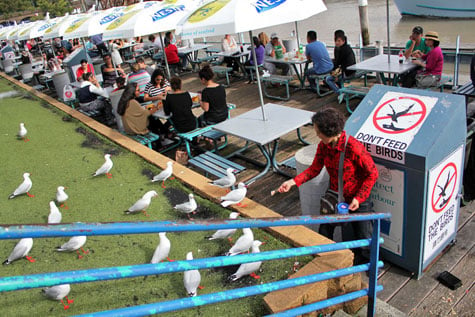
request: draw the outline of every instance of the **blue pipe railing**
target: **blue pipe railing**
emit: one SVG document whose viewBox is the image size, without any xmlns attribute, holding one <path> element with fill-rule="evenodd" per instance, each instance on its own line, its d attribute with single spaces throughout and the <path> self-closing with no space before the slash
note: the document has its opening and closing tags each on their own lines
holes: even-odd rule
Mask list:
<svg viewBox="0 0 475 317">
<path fill-rule="evenodd" d="M 379 245 L 384 241 L 380 237 L 380 219 L 389 218 L 390 214 L 379 213 L 324 216 L 309 216 L 281 218 L 247 219 L 208 221 L 189 221 L 173 222 L 169 221 L 151 222 L 96 223 L 92 224 L 79 223 L 54 225 L 0 225 L 0 239 L 12 239 L 28 237 L 36 238 L 85 235 L 141 234 L 146 233 L 194 231 L 239 228 L 273 227 L 374 220 L 372 239 L 367 239 L 323 245 L 240 255 L 232 257 L 219 257 L 167 263 L 149 264 L 41 274 L 0 278 L 0 292 L 71 283 L 79 283 L 178 272 L 196 269 L 204 269 L 260 261 L 264 261 L 289 257 L 327 252 L 344 249 L 369 246 L 371 251 L 370 263 L 338 270 L 282 281 L 275 282 L 190 298 L 186 298 L 90 314 L 88 316 L 142 316 L 188 308 L 254 295 L 360 272 L 369 271 L 369 288 L 297 308 L 303 313 L 322 308 L 363 296 L 368 296 L 368 316 L 374 316 L 376 293 L 383 288 L 377 285 L 377 268 L 383 265 L 379 260 Z M 295 310 L 280 313 L 284 316 L 295 316 Z"/>
</svg>

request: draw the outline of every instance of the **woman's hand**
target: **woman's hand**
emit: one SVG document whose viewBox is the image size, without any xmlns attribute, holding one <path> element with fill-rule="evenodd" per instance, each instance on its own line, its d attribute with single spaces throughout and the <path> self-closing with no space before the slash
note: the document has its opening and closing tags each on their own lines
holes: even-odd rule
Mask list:
<svg viewBox="0 0 475 317">
<path fill-rule="evenodd" d="M 292 179 L 290 179 L 281 184 L 282 185 L 278 188 L 278 192 L 280 193 L 284 193 L 287 192 L 295 185 L 296 185 L 295 181 Z"/>
<path fill-rule="evenodd" d="M 353 199 L 349 206 L 349 210 L 354 211 L 358 209 L 360 204 L 359 205 L 359 201 L 355 198 L 353 198 Z"/>
</svg>

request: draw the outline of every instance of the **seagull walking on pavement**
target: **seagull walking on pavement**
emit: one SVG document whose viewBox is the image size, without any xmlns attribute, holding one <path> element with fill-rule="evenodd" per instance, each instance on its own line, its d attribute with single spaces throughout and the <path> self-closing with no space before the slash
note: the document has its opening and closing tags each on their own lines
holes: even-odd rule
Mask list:
<svg viewBox="0 0 475 317">
<path fill-rule="evenodd" d="M 242 231 L 243 231 L 243 235 L 239 237 L 239 238 L 236 242 L 229 250 L 226 254 L 226 256 L 233 256 L 241 253 L 248 252 L 251 247 L 254 240 L 254 237 L 251 229 L 249 228 L 243 228 Z"/>
<path fill-rule="evenodd" d="M 174 209 L 179 211 L 187 215 L 190 220 L 193 219 L 190 217 L 190 213 L 196 214 L 197 204 L 194 198 L 194 195 L 190 193 L 188 196 L 189 197 L 189 201 L 175 206 Z"/>
<path fill-rule="evenodd" d="M 260 276 L 256 275 L 255 272 L 258 271 L 262 263 L 263 262 L 259 261 L 257 262 L 245 263 L 241 264 L 236 272 L 228 278 L 232 281 L 235 281 L 244 276 L 249 275 L 254 278 L 259 280 Z M 255 240 L 252 244 L 252 253 L 260 253 L 260 249 L 258 248 L 263 244 L 260 240 Z"/>
<path fill-rule="evenodd" d="M 162 181 L 162 188 L 166 188 L 166 185 L 165 187 L 164 183 L 173 173 L 173 163 L 172 161 L 168 161 L 167 163 L 167 167 L 161 172 L 153 177 L 151 181 L 153 182 L 157 182 Z"/>
<path fill-rule="evenodd" d="M 60 284 L 62 285 L 58 285 L 42 289 L 42 293 L 48 298 L 54 300 L 59 300 L 63 304 L 64 310 L 66 310 L 70 308 L 69 304 L 73 303 L 75 301 L 73 300 L 68 299 L 68 295 L 70 292 L 70 284 Z M 64 297 L 66 300 L 66 304 L 63 300 Z"/>
<path fill-rule="evenodd" d="M 26 142 L 30 140 L 26 137 L 27 133 L 27 130 L 24 125 L 24 123 L 20 123 L 18 134 L 18 137 L 24 140 L 24 142 Z"/>
<path fill-rule="evenodd" d="M 65 209 L 69 209 L 69 208 L 66 204 L 67 198 L 68 200 L 68 196 L 65 192 L 66 187 L 60 186 L 57 189 L 56 196 L 56 200 L 60 205 L 60 207 L 64 207 Z"/>
<path fill-rule="evenodd" d="M 54 201 L 50 201 L 49 203 L 50 207 L 50 212 L 48 216 L 48 224 L 56 224 L 61 223 L 62 217 L 62 215 L 55 203 Z"/>
<path fill-rule="evenodd" d="M 15 198 L 15 197 L 23 194 L 27 194 L 29 197 L 33 197 L 35 196 L 29 193 L 29 192 L 32 186 L 32 182 L 30 178 L 30 173 L 24 173 L 23 176 L 24 180 L 15 190 L 8 198 L 11 199 Z"/>
<path fill-rule="evenodd" d="M 152 190 L 153 191 L 149 191 L 143 195 L 143 197 L 135 202 L 129 209 L 124 212 L 127 214 L 131 214 L 139 212 L 143 212 L 145 214 L 144 215 L 148 216 L 146 209 L 150 206 L 152 197 L 157 197 L 158 195 L 156 191 Z"/>
<path fill-rule="evenodd" d="M 246 205 L 241 204 L 241 202 L 246 196 L 247 191 L 247 187 L 244 183 L 240 182 L 238 185 L 238 188 L 233 190 L 226 195 L 221 197 L 221 205 L 224 207 L 234 204 L 241 207 L 246 207 Z"/>
<path fill-rule="evenodd" d="M 236 171 L 232 168 L 227 168 L 226 171 L 226 175 L 223 177 L 213 181 L 209 182 L 211 185 L 219 187 L 228 189 L 234 185 L 236 181 L 236 178 L 233 172 Z"/>
<path fill-rule="evenodd" d="M 232 238 L 230 237 L 238 230 L 235 228 L 231 229 L 225 229 L 217 230 L 213 235 L 205 237 L 205 239 L 211 240 L 220 239 L 228 239 L 230 243 L 232 242 Z M 236 218 L 240 215 L 239 214 L 238 212 L 231 212 L 229 216 L 229 219 L 238 219 Z"/>
<path fill-rule="evenodd" d="M 106 154 L 104 155 L 105 161 L 101 167 L 94 173 L 91 175 L 96 176 L 104 174 L 109 178 L 112 178 L 112 174 L 110 172 L 113 166 L 113 163 L 111 159 L 110 158 L 111 155 L 110 154 Z"/>
<path fill-rule="evenodd" d="M 32 248 L 33 244 L 33 239 L 31 238 L 23 238 L 17 243 L 8 258 L 3 263 L 4 265 L 8 265 L 12 263 L 14 261 L 20 259 L 24 257 L 31 263 L 35 262 L 34 258 L 29 257 L 28 254 Z"/>
<path fill-rule="evenodd" d="M 165 232 L 161 232 L 159 233 L 160 241 L 154 253 L 150 263 L 155 264 L 167 259 L 171 262 L 174 260 L 170 260 L 168 257 L 170 251 L 171 245 L 170 240 L 166 237 L 166 233 Z"/>
<path fill-rule="evenodd" d="M 203 287 L 200 287 L 201 276 L 198 270 L 191 270 L 187 271 L 184 271 L 184 276 L 183 280 L 186 291 L 188 295 L 188 296 L 193 297 L 197 295 L 197 289 Z M 192 252 L 188 252 L 186 256 L 186 260 L 193 260 L 193 257 Z"/>
<path fill-rule="evenodd" d="M 77 255 L 78 255 L 78 259 L 81 259 L 83 256 L 78 252 L 80 248 L 83 253 L 84 254 L 88 254 L 90 250 L 86 251 L 82 248 L 86 242 L 88 237 L 84 236 L 73 236 L 70 240 L 59 247 L 58 246 L 56 250 L 60 252 L 66 251 L 69 252 L 76 251 Z"/>
</svg>

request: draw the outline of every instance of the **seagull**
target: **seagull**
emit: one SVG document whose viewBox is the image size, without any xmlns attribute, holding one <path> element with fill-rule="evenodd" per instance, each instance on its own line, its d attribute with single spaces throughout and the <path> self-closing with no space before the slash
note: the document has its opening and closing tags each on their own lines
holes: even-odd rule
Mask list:
<svg viewBox="0 0 475 317">
<path fill-rule="evenodd" d="M 109 178 L 111 178 L 113 174 L 109 173 L 113 166 L 113 163 L 111 159 L 110 158 L 111 155 L 109 154 L 105 154 L 104 156 L 105 160 L 104 164 L 94 173 L 91 175 L 96 176 L 103 174 L 104 174 Z"/>
<path fill-rule="evenodd" d="M 24 140 L 24 142 L 30 141 L 29 140 L 26 136 L 27 134 L 27 130 L 24 125 L 24 123 L 20 123 L 19 131 L 18 133 L 18 137 Z"/>
<path fill-rule="evenodd" d="M 54 224 L 61 223 L 62 215 L 55 203 L 54 201 L 50 201 L 49 203 L 50 207 L 50 213 L 48 217 L 48 224 Z"/>
<path fill-rule="evenodd" d="M 15 197 L 26 193 L 29 197 L 33 197 L 35 196 L 29 193 L 29 192 L 32 186 L 32 182 L 30 178 L 30 173 L 24 173 L 23 176 L 24 180 L 15 190 L 9 197 L 9 199 L 15 198 Z"/>
<path fill-rule="evenodd" d="M 130 214 L 135 213 L 140 211 L 144 213 L 144 215 L 148 216 L 145 209 L 146 209 L 150 206 L 151 202 L 151 198 L 158 196 L 157 192 L 155 191 L 148 191 L 148 192 L 144 194 L 142 198 L 136 201 L 129 209 L 125 211 L 126 214 Z"/>
<path fill-rule="evenodd" d="M 68 200 L 68 195 L 67 195 L 64 190 L 68 187 L 59 186 L 57 189 L 56 197 L 56 201 L 60 204 L 60 207 L 64 207 L 65 209 L 69 209 L 67 205 L 66 204 L 67 198 Z"/>
<path fill-rule="evenodd" d="M 236 272 L 228 278 L 232 281 L 235 281 L 244 276 L 249 275 L 254 278 L 259 280 L 260 276 L 256 275 L 255 273 L 260 267 L 262 263 L 263 262 L 259 261 L 257 262 L 245 263 L 241 264 Z M 252 253 L 260 253 L 260 251 L 259 247 L 263 244 L 262 242 L 258 240 L 254 240 L 252 244 Z"/>
<path fill-rule="evenodd" d="M 162 188 L 166 188 L 166 186 L 164 184 L 165 181 L 172 175 L 173 171 L 173 162 L 168 160 L 166 169 L 165 169 L 161 172 L 153 177 L 152 182 L 157 182 L 162 181 Z"/>
<path fill-rule="evenodd" d="M 7 259 L 3 263 L 4 265 L 8 265 L 12 263 L 14 261 L 24 257 L 31 263 L 35 262 L 35 260 L 27 255 L 30 251 L 33 245 L 33 239 L 31 238 L 22 238 L 16 245 Z"/>
<path fill-rule="evenodd" d="M 175 206 L 174 209 L 186 214 L 190 220 L 191 219 L 190 214 L 191 213 L 195 214 L 197 212 L 195 211 L 197 208 L 197 204 L 194 198 L 194 195 L 190 193 L 188 196 L 189 197 L 189 201 Z"/>
<path fill-rule="evenodd" d="M 174 260 L 170 260 L 168 257 L 170 251 L 171 245 L 170 240 L 166 237 L 166 233 L 165 232 L 161 232 L 159 233 L 160 241 L 154 253 L 150 263 L 154 264 L 158 263 L 162 261 L 166 258 L 167 259 L 171 262 Z"/>
<path fill-rule="evenodd" d="M 201 276 L 198 270 L 190 270 L 184 272 L 184 276 L 183 280 L 186 291 L 188 295 L 188 296 L 193 297 L 197 295 L 197 289 L 199 288 L 201 289 L 199 285 L 201 280 Z M 193 257 L 192 252 L 188 252 L 186 256 L 186 260 L 193 260 Z"/>
<path fill-rule="evenodd" d="M 222 197 L 221 198 L 221 205 L 224 207 L 234 204 L 241 207 L 245 207 L 247 206 L 240 203 L 245 197 L 247 192 L 247 187 L 244 183 L 240 182 L 237 189 L 233 190 L 226 195 Z"/>
<path fill-rule="evenodd" d="M 78 259 L 81 259 L 83 256 L 79 254 L 79 249 L 81 249 L 84 254 L 88 254 L 89 252 L 90 251 L 86 251 L 82 248 L 85 243 L 86 243 L 87 237 L 85 236 L 73 236 L 70 240 L 59 247 L 58 246 L 56 250 L 60 252 L 65 251 L 76 251 L 77 255 L 78 255 Z"/>
<path fill-rule="evenodd" d="M 213 181 L 209 182 L 211 185 L 216 186 L 222 188 L 228 188 L 233 186 L 236 181 L 236 178 L 233 172 L 236 171 L 232 168 L 227 168 L 226 171 L 226 176 L 223 177 Z"/>
<path fill-rule="evenodd" d="M 42 293 L 47 297 L 54 300 L 60 300 L 64 307 L 64 310 L 67 310 L 70 306 L 68 305 L 74 302 L 74 300 L 71 300 L 67 297 L 70 291 L 70 284 L 60 284 L 62 285 L 58 285 L 51 287 L 49 287 L 42 289 Z M 67 302 L 67 304 L 63 302 L 63 298 L 65 298 Z"/>
<path fill-rule="evenodd" d="M 212 240 L 219 239 L 223 239 L 227 238 L 231 244 L 232 240 L 231 236 L 238 230 L 234 228 L 232 229 L 225 229 L 217 230 L 213 235 L 205 237 L 205 239 Z M 239 214 L 238 212 L 231 212 L 229 218 L 230 219 L 238 219 L 236 218 L 240 215 Z"/>
<path fill-rule="evenodd" d="M 254 240 L 254 237 L 251 229 L 249 228 L 243 228 L 243 235 L 239 237 L 239 238 L 226 254 L 226 256 L 233 256 L 248 251 L 251 247 Z"/>
</svg>

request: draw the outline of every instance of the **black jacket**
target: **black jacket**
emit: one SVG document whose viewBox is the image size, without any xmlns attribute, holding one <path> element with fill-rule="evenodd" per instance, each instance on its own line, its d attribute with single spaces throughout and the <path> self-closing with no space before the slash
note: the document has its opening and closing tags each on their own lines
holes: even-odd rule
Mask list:
<svg viewBox="0 0 475 317">
<path fill-rule="evenodd" d="M 347 66 L 348 67 L 355 64 L 356 63 L 355 59 L 355 55 L 352 49 L 349 45 L 345 43 L 343 46 L 339 47 L 335 47 L 334 52 L 334 69 L 335 69 L 340 66 L 341 66 L 342 70 L 345 74 L 346 76 L 350 76 L 354 74 L 356 72 L 352 70 L 347 70 Z"/>
</svg>

